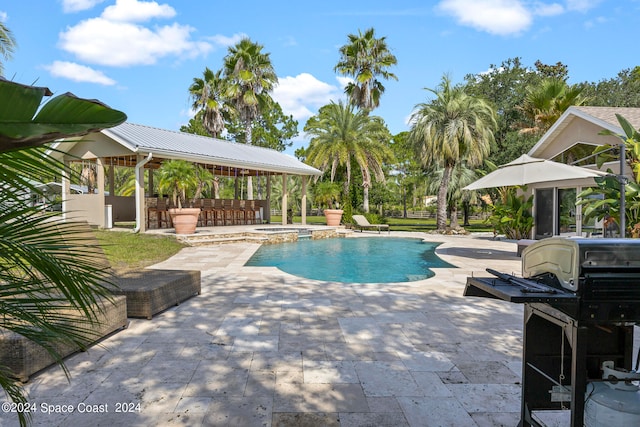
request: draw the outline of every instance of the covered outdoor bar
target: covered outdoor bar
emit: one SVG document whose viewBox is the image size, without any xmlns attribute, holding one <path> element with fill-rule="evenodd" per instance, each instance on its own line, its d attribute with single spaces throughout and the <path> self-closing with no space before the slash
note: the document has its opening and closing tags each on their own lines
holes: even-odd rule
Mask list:
<svg viewBox="0 0 640 427">
<path fill-rule="evenodd" d="M 199 200 L 197 205 L 203 209 L 200 225 L 232 225 L 270 222 L 271 192 L 272 180 L 277 177 L 282 179 L 282 197 L 280 203 L 282 212 L 287 212 L 287 176 L 301 176 L 301 206 L 302 224 L 306 223 L 306 186 L 308 177 L 322 174 L 322 172 L 286 154 L 270 149 L 192 134 L 127 123 L 71 140 L 57 141 L 53 146 L 53 155 L 68 164 L 81 162 L 81 178 L 89 190 L 83 194 L 72 194 L 69 176 L 62 176 L 62 215 L 85 219 L 89 224 L 109 229 L 115 221 L 135 221 L 135 230 L 144 232 L 147 228 L 169 226 L 164 211 L 170 202 L 164 195 L 154 194 L 154 173 L 165 160 L 180 159 L 193 163 L 206 170 L 214 177 L 258 182 L 258 197 L 254 199 L 253 192 L 247 192 L 245 197 L 237 197 L 222 199 L 212 196 Z M 135 190 L 132 196 L 115 195 L 116 182 L 115 166 L 134 168 Z M 287 224 L 287 215 L 282 215 L 282 223 Z"/>
</svg>

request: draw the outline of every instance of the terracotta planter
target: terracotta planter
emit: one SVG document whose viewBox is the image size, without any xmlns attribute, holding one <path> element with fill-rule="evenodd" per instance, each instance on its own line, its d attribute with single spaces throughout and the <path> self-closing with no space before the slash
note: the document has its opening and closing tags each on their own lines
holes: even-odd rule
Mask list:
<svg viewBox="0 0 640 427">
<path fill-rule="evenodd" d="M 176 234 L 191 234 L 195 233 L 196 228 L 200 212 L 200 208 L 180 208 L 182 209 L 173 208 L 168 210 L 169 214 L 171 217 Z"/>
<path fill-rule="evenodd" d="M 339 226 L 342 218 L 343 210 L 339 209 L 326 209 L 325 208 L 324 213 L 326 220 L 328 226 Z"/>
</svg>

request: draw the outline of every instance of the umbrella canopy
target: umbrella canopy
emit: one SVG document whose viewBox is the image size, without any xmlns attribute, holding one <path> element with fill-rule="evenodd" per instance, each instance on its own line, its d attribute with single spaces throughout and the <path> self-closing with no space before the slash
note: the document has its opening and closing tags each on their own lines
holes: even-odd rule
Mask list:
<svg viewBox="0 0 640 427">
<path fill-rule="evenodd" d="M 574 166 L 538 158 L 534 158 L 525 154 L 515 160 L 500 166 L 498 169 L 465 187 L 466 190 L 473 190 L 485 188 L 512 186 L 520 186 L 534 183 L 558 181 L 573 179 L 591 178 L 606 175 L 605 172 Z"/>
</svg>

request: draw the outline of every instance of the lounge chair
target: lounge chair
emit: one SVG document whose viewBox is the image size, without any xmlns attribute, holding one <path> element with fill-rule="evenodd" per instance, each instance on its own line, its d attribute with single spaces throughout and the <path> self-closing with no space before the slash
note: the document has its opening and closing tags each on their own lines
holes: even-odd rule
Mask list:
<svg viewBox="0 0 640 427">
<path fill-rule="evenodd" d="M 377 230 L 379 234 L 381 230 L 387 230 L 390 234 L 390 229 L 388 224 L 370 224 L 368 220 L 362 215 L 353 215 L 352 217 L 355 222 L 355 228 L 360 229 L 361 233 L 364 230 Z"/>
</svg>

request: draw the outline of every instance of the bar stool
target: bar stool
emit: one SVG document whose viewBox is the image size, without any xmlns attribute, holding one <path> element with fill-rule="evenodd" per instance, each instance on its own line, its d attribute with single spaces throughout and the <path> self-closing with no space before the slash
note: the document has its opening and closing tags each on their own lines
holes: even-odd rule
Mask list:
<svg viewBox="0 0 640 427">
<path fill-rule="evenodd" d="M 147 228 L 151 228 L 150 226 L 151 218 L 151 214 L 155 215 L 156 228 L 162 228 L 163 224 L 167 226 L 167 228 L 171 228 L 171 218 L 167 209 L 167 201 L 163 198 L 158 198 L 154 206 L 149 206 L 147 209 Z"/>
<path fill-rule="evenodd" d="M 157 203 L 158 199 L 156 198 L 146 198 L 145 201 L 147 214 L 146 215 L 146 228 L 148 229 L 152 228 L 150 226 L 152 218 L 153 216 L 153 219 L 157 220 Z"/>
<path fill-rule="evenodd" d="M 213 199 L 212 217 L 212 221 L 213 225 L 225 225 L 225 213 L 222 201 L 221 199 Z"/>
<path fill-rule="evenodd" d="M 201 216 L 204 221 L 204 223 L 200 225 L 208 226 L 208 225 L 211 220 L 211 225 L 215 225 L 214 222 L 214 212 L 213 201 L 210 199 L 202 199 L 201 210 L 199 221 Z"/>
<path fill-rule="evenodd" d="M 262 224 L 262 217 L 260 211 L 260 207 L 258 203 L 254 200 L 251 200 L 249 204 L 248 211 L 248 213 L 251 217 L 251 221 L 255 224 Z"/>
<path fill-rule="evenodd" d="M 226 224 L 233 225 L 235 224 L 235 213 L 232 200 L 228 199 L 224 199 L 222 202 L 223 206 L 223 211 L 224 225 L 228 225 Z"/>
<path fill-rule="evenodd" d="M 242 225 L 246 224 L 245 210 L 244 212 L 243 206 L 244 200 L 234 199 L 232 201 L 232 205 L 233 213 L 235 221 L 235 224 Z"/>
<path fill-rule="evenodd" d="M 241 207 L 243 212 L 244 220 L 245 224 L 255 224 L 255 216 L 254 211 L 252 205 L 253 200 L 242 200 L 241 203 Z"/>
</svg>

